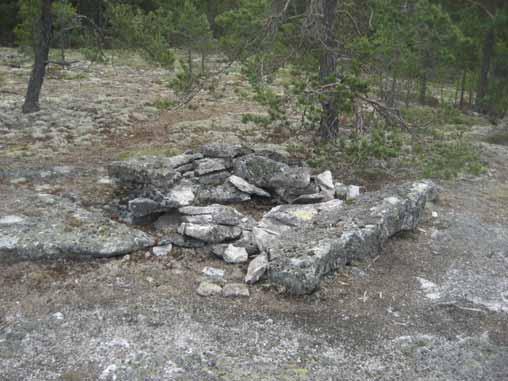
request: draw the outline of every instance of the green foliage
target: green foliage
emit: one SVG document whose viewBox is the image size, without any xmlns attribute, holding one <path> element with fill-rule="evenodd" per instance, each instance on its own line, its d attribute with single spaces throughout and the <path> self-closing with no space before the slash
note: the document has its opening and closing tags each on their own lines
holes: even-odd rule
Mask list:
<svg viewBox="0 0 508 381">
<path fill-rule="evenodd" d="M 176 77 L 169 82 L 169 87 L 175 91 L 175 93 L 180 95 L 188 93 L 191 89 L 194 82 L 194 78 L 193 78 L 191 70 L 190 71 L 189 66 L 184 63 L 180 62 L 180 66 L 176 73 Z"/>
<path fill-rule="evenodd" d="M 23 47 L 34 47 L 36 38 L 38 33 L 37 28 L 38 18 L 40 14 L 40 0 L 20 0 L 18 18 L 21 20 L 15 29 L 16 42 Z M 76 9 L 73 5 L 66 1 L 54 1 L 52 5 L 53 25 L 53 35 L 57 40 L 63 37 L 67 29 L 71 29 L 71 25 L 76 24 L 75 17 L 77 14 Z"/>
<path fill-rule="evenodd" d="M 467 115 L 452 106 L 444 105 L 438 108 L 434 108 L 426 106 L 410 107 L 400 109 L 405 120 L 410 124 L 418 126 L 425 126 L 424 129 L 427 130 L 431 127 L 437 127 L 445 125 L 453 125 L 472 126 L 472 125 L 485 123 L 484 119 Z"/>
<path fill-rule="evenodd" d="M 217 25 L 221 27 L 223 31 L 220 37 L 219 42 L 222 49 L 230 58 L 239 59 L 247 59 L 254 52 L 260 48 L 262 37 L 259 32 L 263 29 L 264 20 L 269 11 L 270 0 L 241 0 L 239 6 L 218 16 L 216 20 Z"/>
<path fill-rule="evenodd" d="M 114 46 L 121 49 L 134 49 L 140 52 L 144 58 L 151 62 L 159 64 L 165 67 L 172 67 L 174 62 L 174 55 L 169 46 L 169 35 L 171 31 L 172 19 L 172 13 L 161 8 L 154 11 L 145 12 L 138 8 L 125 4 L 112 4 L 108 9 L 108 18 L 111 25 L 111 32 Z"/>
<path fill-rule="evenodd" d="M 394 129 L 376 128 L 367 135 L 355 135 L 350 139 L 344 143 L 344 150 L 349 160 L 354 163 L 360 164 L 367 163 L 370 158 L 374 158 L 384 160 L 397 157 L 400 155 L 403 142 L 400 132 Z"/>
<path fill-rule="evenodd" d="M 260 115 L 254 114 L 245 114 L 243 115 L 242 116 L 242 123 L 246 124 L 251 122 L 255 124 L 263 126 L 267 126 L 272 122 L 272 118 L 269 116 Z"/>
<path fill-rule="evenodd" d="M 425 177 L 434 177 L 447 179 L 451 179 L 466 174 L 479 175 L 485 171 L 486 167 L 481 161 L 478 149 L 460 132 L 440 139 L 438 134 L 431 145 L 417 145 L 415 149 L 417 154 L 418 162 Z"/>
<path fill-rule="evenodd" d="M 18 5 L 18 0 L 3 0 L 0 4 L 0 45 L 5 45 L 14 43 L 14 29 L 16 25 L 18 12 L 19 12 Z"/>
<path fill-rule="evenodd" d="M 175 106 L 175 102 L 168 99 L 158 99 L 158 100 L 154 102 L 154 107 L 155 107 L 159 110 L 166 110 L 170 109 Z"/>
<path fill-rule="evenodd" d="M 37 32 L 36 27 L 36 21 L 40 14 L 39 0 L 19 0 L 19 11 L 18 16 L 21 21 L 16 27 L 15 30 L 16 41 L 19 46 L 26 46 L 31 47 L 35 46 L 35 37 Z"/>
</svg>

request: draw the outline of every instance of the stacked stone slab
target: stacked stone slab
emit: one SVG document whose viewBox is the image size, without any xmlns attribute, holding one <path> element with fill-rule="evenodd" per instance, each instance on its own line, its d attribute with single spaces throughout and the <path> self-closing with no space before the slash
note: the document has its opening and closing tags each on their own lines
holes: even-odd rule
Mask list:
<svg viewBox="0 0 508 381">
<path fill-rule="evenodd" d="M 200 206 L 216 203 L 221 204 L 234 204 L 248 201 L 255 197 L 272 198 L 281 202 L 292 202 L 303 195 L 311 195 L 319 193 L 320 189 L 316 182 L 311 176 L 309 168 L 301 163 L 288 161 L 282 154 L 270 151 L 262 151 L 256 152 L 241 145 L 209 144 L 202 147 L 199 152 L 191 152 L 171 157 L 159 157 L 149 156 L 111 163 L 109 173 L 118 183 L 129 191 L 129 210 L 134 221 L 142 221 L 143 217 L 152 216 L 187 206 L 195 205 Z"/>
</svg>

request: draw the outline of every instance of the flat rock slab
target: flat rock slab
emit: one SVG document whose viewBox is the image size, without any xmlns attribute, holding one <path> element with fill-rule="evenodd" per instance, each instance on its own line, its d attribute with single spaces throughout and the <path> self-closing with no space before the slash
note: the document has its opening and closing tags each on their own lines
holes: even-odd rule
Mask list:
<svg viewBox="0 0 508 381">
<path fill-rule="evenodd" d="M 226 297 L 249 297 L 250 295 L 249 289 L 245 284 L 239 283 L 229 283 L 231 284 L 226 284 L 222 290 L 223 296 Z"/>
<path fill-rule="evenodd" d="M 220 243 L 238 239 L 242 234 L 242 228 L 235 226 L 220 225 L 208 224 L 204 224 L 182 223 L 178 229 L 178 233 L 208 243 Z"/>
<path fill-rule="evenodd" d="M 252 150 L 244 146 L 237 144 L 227 144 L 214 143 L 203 145 L 200 150 L 203 155 L 207 157 L 216 158 L 226 158 L 231 159 L 238 156 L 242 156 L 253 152 Z"/>
<path fill-rule="evenodd" d="M 202 224 L 211 224 L 209 223 L 234 226 L 241 224 L 246 218 L 245 216 L 236 210 L 234 208 L 218 204 L 213 204 L 205 207 L 189 206 L 180 208 L 179 212 L 183 215 L 182 220 L 184 222 Z"/>
<path fill-rule="evenodd" d="M 228 178 L 229 182 L 233 185 L 239 190 L 243 192 L 251 195 L 255 195 L 261 197 L 271 197 L 270 193 L 269 193 L 264 190 L 249 183 L 240 177 L 233 175 Z"/>
<path fill-rule="evenodd" d="M 121 161 L 117 161 L 110 164 L 108 168 L 109 175 L 117 180 L 118 183 L 129 188 L 138 185 L 145 187 L 152 187 L 160 191 L 168 191 L 181 179 L 183 171 L 187 169 L 187 165 L 204 157 L 200 154 L 183 154 L 171 157 L 157 156 L 147 156 Z"/>
<path fill-rule="evenodd" d="M 268 254 L 270 262 L 268 276 L 271 282 L 284 286 L 290 294 L 304 294 L 313 292 L 318 289 L 322 276 L 354 260 L 378 255 L 384 242 L 390 237 L 401 231 L 415 229 L 422 215 L 427 200 L 435 197 L 436 188 L 432 182 L 419 182 L 390 188 L 383 191 L 361 195 L 353 205 L 326 203 L 320 204 L 319 208 L 296 209 L 292 206 L 278 207 L 268 213 L 262 221 L 257 231 L 262 240 L 262 246 Z"/>
<path fill-rule="evenodd" d="M 0 216 L 0 262 L 5 261 L 48 259 L 53 259 L 65 257 L 110 257 L 122 255 L 156 245 L 154 239 L 147 234 L 141 231 L 116 222 L 106 217 L 99 212 L 87 210 L 65 199 L 47 194 L 35 194 L 30 196 L 30 202 L 37 206 L 32 216 Z"/>
</svg>

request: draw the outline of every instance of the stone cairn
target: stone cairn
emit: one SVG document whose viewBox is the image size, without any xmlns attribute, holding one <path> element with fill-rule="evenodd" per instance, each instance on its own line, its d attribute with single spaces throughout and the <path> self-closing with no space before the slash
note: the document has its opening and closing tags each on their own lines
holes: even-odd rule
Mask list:
<svg viewBox="0 0 508 381">
<path fill-rule="evenodd" d="M 390 187 L 382 191 L 360 194 L 360 187 L 334 183 L 331 172 L 327 171 L 314 176 L 303 162 L 290 160 L 282 153 L 265 150 L 254 150 L 241 145 L 206 144 L 197 152 L 190 151 L 173 157 L 150 156 L 115 162 L 109 166 L 110 175 L 117 183 L 128 191 L 128 221 L 134 224 L 171 221 L 175 229 L 166 232 L 152 253 L 162 255 L 170 251 L 172 246 L 191 248 L 206 248 L 229 264 L 249 263 L 245 283 L 252 284 L 264 277 L 293 294 L 304 294 L 316 291 L 323 276 L 354 259 L 359 259 L 378 255 L 385 240 L 403 230 L 414 230 L 421 217 L 426 201 L 435 197 L 436 189 L 430 180 Z M 264 199 L 276 205 L 258 221 L 237 211 L 232 205 Z M 222 291 L 224 295 L 248 295 L 248 291 L 238 285 L 229 285 Z M 211 283 L 199 285 L 198 294 L 211 295 L 222 290 Z M 206 269 L 214 276 L 220 271 L 216 269 Z"/>
</svg>

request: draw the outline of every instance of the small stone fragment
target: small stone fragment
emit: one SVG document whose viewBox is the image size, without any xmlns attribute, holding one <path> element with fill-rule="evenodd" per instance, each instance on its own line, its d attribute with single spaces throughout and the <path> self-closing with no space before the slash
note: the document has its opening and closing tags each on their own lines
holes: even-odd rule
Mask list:
<svg viewBox="0 0 508 381">
<path fill-rule="evenodd" d="M 159 257 L 166 256 L 170 254 L 172 250 L 172 245 L 170 244 L 162 246 L 157 246 L 152 248 L 152 252 L 154 256 Z"/>
<path fill-rule="evenodd" d="M 341 199 L 341 200 L 345 200 L 347 196 L 348 192 L 348 186 L 345 185 L 345 184 L 338 182 L 339 183 L 335 183 L 335 197 Z"/>
<path fill-rule="evenodd" d="M 143 114 L 136 112 L 132 112 L 130 116 L 134 121 L 140 122 L 144 122 L 148 120 L 148 118 Z"/>
<path fill-rule="evenodd" d="M 52 318 L 54 318 L 56 320 L 64 320 L 64 316 L 63 313 L 59 312 L 55 312 L 57 313 L 52 314 Z"/>
<path fill-rule="evenodd" d="M 250 284 L 254 284 L 263 276 L 266 271 L 268 267 L 268 260 L 266 254 L 260 254 L 255 259 L 250 262 L 245 280 L 246 283 Z"/>
<path fill-rule="evenodd" d="M 235 264 L 247 262 L 248 258 L 248 254 L 245 248 L 241 247 L 237 247 L 231 244 L 225 249 L 223 256 L 223 258 L 226 263 Z"/>
<path fill-rule="evenodd" d="M 245 193 L 258 196 L 261 197 L 271 197 L 270 193 L 269 193 L 264 190 L 249 183 L 240 177 L 236 176 L 237 175 L 233 175 L 228 178 L 229 182 L 233 185 L 239 190 Z"/>
<path fill-rule="evenodd" d="M 249 297 L 250 293 L 248 288 L 245 284 L 239 283 L 231 283 L 225 285 L 222 291 L 224 297 Z"/>
<path fill-rule="evenodd" d="M 195 196 L 191 186 L 187 186 L 183 185 L 184 186 L 178 186 L 171 190 L 165 198 L 163 205 L 167 207 L 173 208 L 177 208 L 187 206 L 192 204 L 195 198 Z"/>
<path fill-rule="evenodd" d="M 348 200 L 352 200 L 358 198 L 360 195 L 360 187 L 355 185 L 349 185 L 348 188 L 346 199 Z"/>
<path fill-rule="evenodd" d="M 308 194 L 302 195 L 296 198 L 292 203 L 295 204 L 311 204 L 318 203 L 329 200 L 328 196 L 323 192 L 319 193 L 313 194 Z"/>
<path fill-rule="evenodd" d="M 332 172 L 328 170 L 316 176 L 316 180 L 321 190 L 333 190 L 335 189 L 333 181 Z"/>
<path fill-rule="evenodd" d="M 205 281 L 200 283 L 196 291 L 198 295 L 202 296 L 203 297 L 207 297 L 220 294 L 222 292 L 222 288 L 220 286 L 210 282 Z"/>
<path fill-rule="evenodd" d="M 19 224 L 24 222 L 24 218 L 14 215 L 7 215 L 9 216 L 0 217 L 0 225 L 4 225 Z"/>
<path fill-rule="evenodd" d="M 220 280 L 224 278 L 225 272 L 223 269 L 220 269 L 212 267 L 205 267 L 202 271 L 202 273 L 206 276 L 211 278 L 214 279 Z"/>
</svg>

